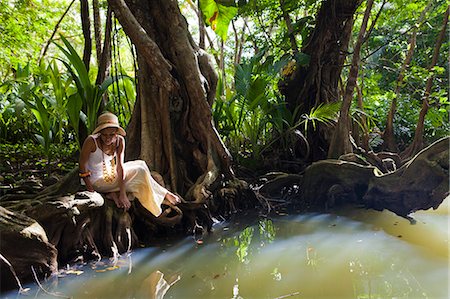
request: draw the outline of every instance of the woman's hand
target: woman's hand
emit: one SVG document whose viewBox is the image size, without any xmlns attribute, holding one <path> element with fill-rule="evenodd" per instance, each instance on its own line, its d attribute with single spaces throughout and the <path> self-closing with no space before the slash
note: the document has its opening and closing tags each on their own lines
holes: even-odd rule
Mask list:
<svg viewBox="0 0 450 299">
<path fill-rule="evenodd" d="M 94 192 L 96 191 L 94 189 L 92 183 L 90 183 L 90 180 L 89 182 L 85 182 L 87 191 Z"/>
<path fill-rule="evenodd" d="M 87 191 L 93 192 L 95 191 L 92 183 L 90 179 L 88 178 L 90 177 L 86 177 L 84 178 L 83 178 Z"/>
</svg>

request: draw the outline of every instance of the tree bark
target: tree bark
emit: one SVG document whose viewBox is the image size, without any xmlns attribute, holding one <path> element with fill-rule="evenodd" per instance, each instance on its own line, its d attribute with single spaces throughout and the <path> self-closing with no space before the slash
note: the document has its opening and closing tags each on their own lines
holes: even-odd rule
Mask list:
<svg viewBox="0 0 450 299">
<path fill-rule="evenodd" d="M 217 133 L 212 122 L 211 105 L 217 81 L 217 77 L 208 59 L 202 59 L 206 55 L 193 41 L 188 31 L 186 22 L 179 10 L 177 2 L 172 0 L 168 1 L 155 0 L 149 1 L 136 1 L 110 0 L 109 2 L 125 31 L 135 45 L 138 53 L 138 96 L 131 121 L 127 129 L 128 138 L 127 159 L 141 158 L 147 162 L 152 169 L 161 173 L 166 181 L 177 185 L 171 187 L 181 194 L 186 194 L 189 189 L 199 184 L 198 179 L 208 172 L 208 150 L 212 150 L 210 155 L 217 171 L 210 172 L 217 178 L 220 173 L 231 175 L 230 156 Z M 203 193 L 190 193 L 205 197 Z M 198 197 L 191 200 L 200 200 Z M 166 20 L 171 20 L 170 25 Z"/>
<path fill-rule="evenodd" d="M 107 12 L 105 26 L 105 33 L 100 60 L 98 66 L 98 71 L 96 80 L 96 84 L 99 85 L 105 80 L 109 73 L 109 69 L 111 62 L 111 42 L 112 20 L 112 11 L 110 7 L 108 7 Z M 104 100 L 104 106 L 106 103 Z"/>
<path fill-rule="evenodd" d="M 93 0 L 92 2 L 93 10 L 94 32 L 95 42 L 96 52 L 97 66 L 100 66 L 101 62 L 102 51 L 101 32 L 101 24 L 100 11 L 99 4 L 98 0 Z"/>
<path fill-rule="evenodd" d="M 220 58 L 219 69 L 221 74 L 221 78 L 224 92 L 226 89 L 227 91 L 227 81 L 225 67 L 225 53 L 224 49 L 225 45 L 224 46 L 224 42 L 222 39 L 218 42 L 220 43 L 219 48 L 220 46 Z"/>
<path fill-rule="evenodd" d="M 361 47 L 365 38 L 367 26 L 371 10 L 373 4 L 373 0 L 368 0 L 366 8 L 358 37 L 354 47 L 351 67 L 349 73 L 342 106 L 341 106 L 339 119 L 331 141 L 328 153 L 328 158 L 337 158 L 341 155 L 353 152 L 352 151 L 352 145 L 350 139 L 350 120 L 349 116 L 350 108 L 353 98 L 354 89 L 356 85 L 360 58 Z"/>
<path fill-rule="evenodd" d="M 449 194 L 448 181 L 449 152 L 450 138 L 446 137 L 439 140 L 422 150 L 407 163 L 397 170 L 391 173 L 384 175 L 372 177 L 369 182 L 367 191 L 363 198 L 363 201 L 366 207 L 378 210 L 387 209 L 401 216 L 406 217 L 411 213 L 418 210 L 426 210 L 430 208 L 436 209 Z"/>
<path fill-rule="evenodd" d="M 314 163 L 305 170 L 301 186 L 302 194 L 302 204 L 312 209 L 325 209 L 344 204 L 349 203 L 379 210 L 387 209 L 400 216 L 408 218 L 410 213 L 419 210 L 436 209 L 449 194 L 448 183 L 449 137 L 445 137 L 437 141 L 419 153 L 407 163 L 395 170 L 384 174 L 375 166 L 339 160 L 325 160 Z"/>
<path fill-rule="evenodd" d="M 19 214 L 0 206 L 0 237 L 1 235 L 0 250 L 1 290 L 3 291 L 8 289 L 21 288 L 21 284 L 30 281 L 33 277 L 33 270 L 39 279 L 42 279 L 49 275 L 56 273 L 57 269 L 57 251 L 55 247 L 49 243 L 46 233 L 40 224 L 34 220 L 24 215 Z"/>
<path fill-rule="evenodd" d="M 429 105 L 429 97 L 431 92 L 434 76 L 432 70 L 436 64 L 438 59 L 440 49 L 444 39 L 448 22 L 449 16 L 449 12 L 450 6 L 447 6 L 447 9 L 444 14 L 443 23 L 435 45 L 435 46 L 431 62 L 428 68 L 428 70 L 430 73 L 426 83 L 426 87 L 423 98 L 422 106 L 414 135 L 414 139 L 412 143 L 405 151 L 401 153 L 401 157 L 405 159 L 411 157 L 417 153 L 423 148 L 424 144 L 423 140 L 424 128 L 424 123 L 426 115 L 428 111 Z"/>
<path fill-rule="evenodd" d="M 355 122 L 353 126 L 354 127 L 353 131 L 352 129 L 355 140 L 357 139 L 356 136 L 360 134 L 357 133 L 360 132 L 362 136 L 358 136 L 359 138 L 359 143 L 367 152 L 369 149 L 369 134 L 367 119 L 364 107 L 363 98 L 363 96 L 361 88 L 356 83 L 357 95 L 357 103 L 358 109 L 362 112 L 360 116 L 360 120 L 359 122 L 361 127 L 358 127 L 358 124 Z"/>
<path fill-rule="evenodd" d="M 278 85 L 281 93 L 285 96 L 289 108 L 292 112 L 300 105 L 299 115 L 308 114 L 312 109 L 320 104 L 338 101 L 339 97 L 338 85 L 343 64 L 347 55 L 348 46 L 353 26 L 353 16 L 361 0 L 329 0 L 323 1 L 316 18 L 316 25 L 313 31 L 303 46 L 301 52 L 311 57 L 307 66 L 298 66 L 294 73 L 288 77 L 281 80 Z M 325 158 L 329 147 L 330 129 L 320 126 L 309 140 L 312 150 L 312 155 L 310 159 L 314 161 Z"/>
<path fill-rule="evenodd" d="M 245 30 L 247 27 L 247 20 L 245 17 L 243 21 L 244 23 L 242 29 L 241 36 L 239 40 L 239 45 L 238 50 L 236 54 L 235 60 L 234 60 L 236 64 L 240 64 L 242 55 L 242 51 L 243 51 L 246 34 L 245 35 Z"/>
<path fill-rule="evenodd" d="M 84 42 L 83 61 L 85 65 L 87 70 L 89 71 L 90 65 L 90 61 L 92 49 L 92 42 L 90 30 L 89 7 L 88 0 L 80 0 L 80 12 L 82 24 L 82 29 L 84 38 Z"/>
<path fill-rule="evenodd" d="M 200 0 L 198 0 L 197 3 L 197 7 L 193 7 L 198 17 L 199 35 L 199 46 L 201 49 L 205 49 L 205 40 L 206 30 L 205 25 L 203 19 L 203 14 L 200 8 Z M 191 1 L 187 1 L 190 3 L 191 3 Z"/>
<path fill-rule="evenodd" d="M 394 133 L 394 119 L 397 107 L 397 99 L 399 95 L 403 82 L 406 69 L 408 68 L 413 56 L 416 44 L 417 34 L 418 30 L 423 22 L 426 14 L 431 7 L 434 1 L 429 1 L 427 5 L 421 13 L 416 25 L 413 28 L 408 47 L 407 53 L 399 72 L 394 93 L 394 97 L 392 100 L 389 112 L 387 117 L 386 124 L 386 128 L 383 135 L 384 143 L 383 147 L 390 151 L 397 152 L 398 150 L 395 140 Z"/>
</svg>

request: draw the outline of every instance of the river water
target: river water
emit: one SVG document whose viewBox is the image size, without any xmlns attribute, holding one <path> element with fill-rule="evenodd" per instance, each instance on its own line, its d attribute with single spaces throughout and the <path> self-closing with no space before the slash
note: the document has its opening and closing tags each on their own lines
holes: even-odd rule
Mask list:
<svg viewBox="0 0 450 299">
<path fill-rule="evenodd" d="M 270 219 L 256 218 L 243 215 L 229 221 L 216 224 L 213 233 L 200 240 L 188 237 L 165 248 L 143 248 L 124 255 L 115 260 L 104 260 L 90 264 L 72 266 L 61 271 L 59 275 L 42 282 L 42 289 L 32 285 L 24 294 L 11 293 L 3 294 L 2 298 L 60 298 L 55 296 L 78 298 L 274 298 L 428 298 L 445 299 L 449 297 L 449 198 L 436 210 L 422 211 L 411 214 L 418 223 L 414 225 L 388 211 L 379 212 L 365 209 L 349 208 L 324 214 L 285 215 Z"/>
</svg>

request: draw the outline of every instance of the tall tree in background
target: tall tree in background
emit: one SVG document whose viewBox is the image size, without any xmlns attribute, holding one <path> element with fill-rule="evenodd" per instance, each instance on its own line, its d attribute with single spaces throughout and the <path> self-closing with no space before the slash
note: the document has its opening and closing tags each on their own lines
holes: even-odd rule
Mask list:
<svg viewBox="0 0 450 299">
<path fill-rule="evenodd" d="M 401 87 L 402 87 L 405 75 L 405 72 L 412 60 L 414 52 L 416 46 L 417 34 L 420 27 L 424 21 L 426 14 L 431 7 L 434 1 L 429 1 L 427 5 L 421 13 L 419 18 L 415 26 L 413 27 L 411 35 L 408 46 L 408 50 L 405 58 L 401 67 L 396 83 L 394 98 L 392 100 L 388 116 L 387 115 L 386 126 L 383 136 L 384 142 L 384 146 L 387 150 L 394 151 L 394 152 L 398 151 L 394 136 L 394 119 L 397 107 L 397 99 L 399 96 Z"/>
<path fill-rule="evenodd" d="M 205 52 L 195 44 L 188 30 L 186 21 L 180 12 L 177 1 L 173 0 L 109 0 L 108 2 L 125 31 L 137 49 L 138 61 L 138 95 L 132 117 L 127 130 L 128 138 L 127 159 L 141 158 L 147 162 L 151 168 L 162 174 L 170 184 L 171 190 L 187 195 L 188 199 L 203 201 L 207 194 L 207 187 L 221 174 L 231 174 L 229 153 L 223 144 L 212 122 L 210 100 L 214 98 L 217 76 Z"/>
<path fill-rule="evenodd" d="M 437 38 L 431 61 L 429 67 L 428 66 L 429 75 L 426 82 L 426 87 L 422 101 L 422 106 L 419 115 L 413 141 L 409 147 L 405 151 L 401 153 L 402 158 L 409 158 L 416 154 L 423 149 L 424 143 L 423 139 L 424 131 L 424 126 L 425 118 L 429 108 L 429 98 L 431 91 L 434 77 L 433 70 L 437 62 L 439 56 L 439 52 L 442 44 L 444 40 L 449 17 L 449 12 L 450 6 L 447 4 L 447 8 L 444 14 L 442 26 L 439 34 Z"/>
<path fill-rule="evenodd" d="M 92 49 L 92 42 L 90 29 L 89 6 L 88 0 L 80 0 L 80 12 L 82 25 L 82 29 L 84 38 L 84 42 L 83 61 L 85 65 L 87 70 L 89 70 L 90 66 L 90 60 Z"/>
<path fill-rule="evenodd" d="M 98 0 L 94 0 L 92 1 L 93 13 L 94 33 L 95 43 L 96 54 L 97 64 L 99 66 L 101 63 L 102 50 L 101 33 L 101 22 L 100 13 L 99 2 Z"/>
<path fill-rule="evenodd" d="M 366 37 L 366 30 L 374 0 L 368 0 L 361 27 L 353 51 L 352 61 L 343 98 L 343 100 L 337 125 L 333 135 L 328 153 L 328 157 L 337 159 L 340 155 L 350 153 L 352 152 L 352 145 L 350 139 L 350 108 L 353 98 L 353 94 L 357 81 L 360 58 L 361 47 Z"/>
<path fill-rule="evenodd" d="M 301 50 L 301 52 L 309 57 L 309 63 L 303 65 L 299 65 L 293 74 L 279 83 L 280 90 L 284 95 L 291 111 L 294 111 L 299 105 L 300 111 L 299 115 L 305 113 L 309 113 L 312 108 L 324 103 L 334 102 L 339 99 L 339 92 L 338 87 L 340 76 L 347 53 L 348 45 L 353 26 L 353 16 L 361 0 L 328 0 L 323 2 L 316 18 L 316 25 L 313 31 Z M 315 133 L 310 141 L 312 150 L 312 160 L 316 160 L 325 158 L 328 150 L 330 133 L 319 125 L 319 131 Z"/>
</svg>

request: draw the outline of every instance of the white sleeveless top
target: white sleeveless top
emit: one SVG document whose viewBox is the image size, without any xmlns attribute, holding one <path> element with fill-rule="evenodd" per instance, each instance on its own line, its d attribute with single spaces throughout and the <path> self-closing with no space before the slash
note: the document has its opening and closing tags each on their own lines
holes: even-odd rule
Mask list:
<svg viewBox="0 0 450 299">
<path fill-rule="evenodd" d="M 88 170 L 92 173 L 90 178 L 93 183 L 100 179 L 104 180 L 103 179 L 103 162 L 104 160 L 108 173 L 112 174 L 111 164 L 111 160 L 116 159 L 116 154 L 117 156 L 116 150 L 112 156 L 105 154 L 100 148 L 97 143 L 97 137 L 99 139 L 100 133 L 92 135 L 88 136 L 93 138 L 96 146 L 96 150 L 90 153 L 88 160 Z M 112 171 L 114 171 L 117 178 L 117 167 Z M 117 139 L 117 143 L 120 141 Z M 117 159 L 116 164 L 117 166 Z"/>
</svg>

